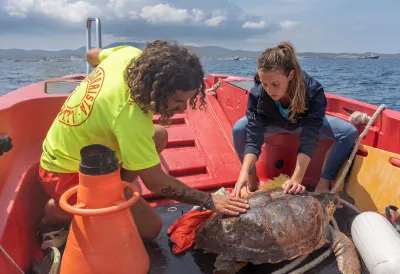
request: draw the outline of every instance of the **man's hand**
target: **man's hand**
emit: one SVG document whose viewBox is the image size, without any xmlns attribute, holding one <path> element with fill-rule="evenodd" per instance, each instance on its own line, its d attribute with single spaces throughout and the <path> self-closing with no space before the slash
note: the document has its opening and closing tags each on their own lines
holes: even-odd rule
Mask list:
<svg viewBox="0 0 400 274">
<path fill-rule="evenodd" d="M 282 186 L 283 190 L 284 188 L 284 193 L 288 193 L 295 194 L 303 193 L 305 190 L 306 189 L 305 186 L 298 182 L 292 179 L 290 179 L 287 181 Z"/>
<path fill-rule="evenodd" d="M 240 214 L 241 213 L 245 213 L 249 206 L 248 202 L 246 200 L 239 198 L 227 195 L 212 195 L 212 199 L 214 204 L 212 211 L 219 213 L 236 216 Z"/>
</svg>

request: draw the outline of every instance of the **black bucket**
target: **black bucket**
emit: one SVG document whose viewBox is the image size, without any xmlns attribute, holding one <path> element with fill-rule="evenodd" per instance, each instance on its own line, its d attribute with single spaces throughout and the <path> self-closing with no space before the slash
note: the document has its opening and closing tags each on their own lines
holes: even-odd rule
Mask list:
<svg viewBox="0 0 400 274">
<path fill-rule="evenodd" d="M 89 145 L 81 149 L 80 153 L 81 157 L 80 166 L 79 172 L 86 175 L 101 175 L 111 173 L 115 171 L 119 168 L 118 158 L 116 156 L 116 152 L 113 150 L 103 145 L 97 144 L 92 144 L 94 145 Z"/>
</svg>

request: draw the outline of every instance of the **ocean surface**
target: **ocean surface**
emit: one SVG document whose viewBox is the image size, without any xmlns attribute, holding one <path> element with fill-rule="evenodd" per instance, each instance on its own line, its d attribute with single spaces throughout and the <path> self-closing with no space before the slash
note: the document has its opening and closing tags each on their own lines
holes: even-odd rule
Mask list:
<svg viewBox="0 0 400 274">
<path fill-rule="evenodd" d="M 354 59 L 300 59 L 301 65 L 304 70 L 319 81 L 324 87 L 326 92 L 335 94 L 366 102 L 375 105 L 386 104 L 387 108 L 394 110 L 400 111 L 400 60 L 380 58 L 375 60 L 368 59 L 364 60 Z M 70 74 L 82 73 L 86 73 L 86 62 L 79 60 L 73 61 L 54 61 L 22 62 L 0 61 L 0 96 L 26 85 L 52 78 Z M 203 59 L 202 61 L 207 73 L 217 73 L 248 77 L 253 77 L 256 66 L 256 60 L 215 60 Z"/>
</svg>

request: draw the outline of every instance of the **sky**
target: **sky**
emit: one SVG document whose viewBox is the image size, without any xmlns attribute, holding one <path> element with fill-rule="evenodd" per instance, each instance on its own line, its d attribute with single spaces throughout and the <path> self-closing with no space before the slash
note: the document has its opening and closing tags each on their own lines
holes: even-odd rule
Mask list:
<svg viewBox="0 0 400 274">
<path fill-rule="evenodd" d="M 213 45 L 231 49 L 260 50 L 277 45 L 281 41 L 291 41 L 298 52 L 325 52 L 338 53 L 342 52 L 357 53 L 371 52 L 382 53 L 400 53 L 400 0 L 212 0 L 56 0 L 0 0 L 0 48 L 41 49 L 51 50 L 76 49 L 86 45 L 86 20 L 89 16 L 101 18 L 103 47 L 113 42 L 142 42 L 157 39 L 175 39 L 183 44 L 196 46 Z"/>
</svg>

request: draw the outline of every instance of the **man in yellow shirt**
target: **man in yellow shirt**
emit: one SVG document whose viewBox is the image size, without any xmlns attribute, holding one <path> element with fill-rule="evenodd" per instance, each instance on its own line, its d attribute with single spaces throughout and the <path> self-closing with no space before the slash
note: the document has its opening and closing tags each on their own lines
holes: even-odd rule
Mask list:
<svg viewBox="0 0 400 274">
<path fill-rule="evenodd" d="M 116 151 L 118 158 L 121 162 L 121 179 L 133 183 L 138 175 L 149 190 L 175 200 L 189 204 L 205 206 L 211 210 L 231 215 L 237 215 L 241 212 L 245 212 L 248 205 L 245 200 L 230 196 L 209 195 L 204 192 L 191 188 L 163 171 L 160 165 L 159 153 L 164 149 L 168 141 L 166 128 L 152 123 L 153 112 L 159 112 L 161 124 L 166 123 L 175 112 L 186 109 L 188 100 L 191 107 L 195 108 L 200 95 L 200 106 L 204 105 L 205 92 L 204 73 L 198 56 L 177 44 L 158 40 L 147 44 L 143 51 L 129 46 L 123 46 L 107 49 L 92 49 L 87 54 L 87 61 L 94 69 L 70 95 L 65 102 L 49 130 L 43 145 L 43 152 L 40 162 L 39 177 L 43 187 L 52 198 L 46 205 L 41 229 L 43 241 L 42 250 L 52 246 L 59 247 L 65 243 L 68 231 L 63 228 L 71 222 L 72 216 L 62 210 L 58 204 L 59 197 L 68 189 L 78 184 L 78 174 L 81 148 L 91 144 L 102 144 Z M 131 210 L 141 236 L 145 240 L 156 238 L 163 226 L 158 213 L 141 197 Z M 132 194 L 126 193 L 127 198 Z"/>
</svg>

